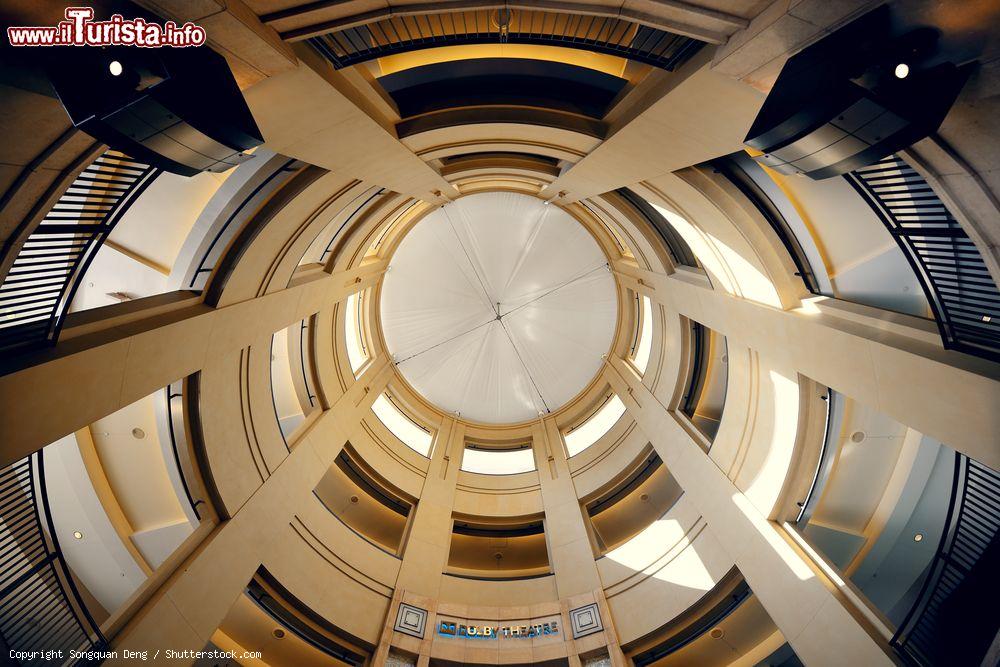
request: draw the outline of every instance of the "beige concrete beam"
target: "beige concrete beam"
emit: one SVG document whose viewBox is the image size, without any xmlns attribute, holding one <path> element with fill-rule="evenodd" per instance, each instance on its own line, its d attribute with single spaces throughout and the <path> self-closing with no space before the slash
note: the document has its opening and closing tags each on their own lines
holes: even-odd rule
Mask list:
<svg viewBox="0 0 1000 667">
<path fill-rule="evenodd" d="M 105 149 L 89 135 L 75 129 L 58 99 L 13 85 L 2 84 L 0 88 L 0 115 L 4 120 L 4 155 L 0 165 L 0 242 L 8 252 L 0 258 L 0 276 L 5 276 L 25 239 L 56 202 L 75 177 Z"/>
<path fill-rule="evenodd" d="M 565 191 L 564 202 L 600 195 L 618 188 L 658 177 L 742 149 L 744 137 L 763 101 L 763 95 L 749 87 L 711 69 L 706 62 L 706 53 L 698 55 L 672 75 L 668 82 L 670 86 L 657 101 L 615 131 L 601 144 L 569 169 L 542 192 L 543 197 L 552 198 Z"/>
<path fill-rule="evenodd" d="M 296 68 L 264 80 L 245 91 L 245 97 L 269 149 L 329 170 L 341 176 L 358 179 L 427 201 L 443 203 L 442 195 L 457 196 L 458 192 L 436 171 L 401 143 L 392 131 L 362 109 L 352 88 L 334 68 L 310 48 L 304 46 L 295 48 L 300 61 Z"/>
<path fill-rule="evenodd" d="M 229 609 L 269 553 L 287 547 L 280 539 L 296 511 L 307 503 L 315 487 L 341 450 L 348 437 L 343 425 L 358 422 L 391 378 L 391 366 L 384 360 L 377 360 L 333 406 L 319 417 L 293 448 L 291 452 L 230 520 L 223 522 L 111 642 L 117 650 L 149 651 L 150 655 L 167 647 L 176 650 L 201 650 L 226 616 Z M 127 665 L 130 661 L 121 658 L 105 663 L 109 665 Z M 192 659 L 177 664 L 192 664 Z"/>
<path fill-rule="evenodd" d="M 836 588 L 785 536 L 778 525 L 767 520 L 683 428 L 675 417 L 659 402 L 625 361 L 615 358 L 609 360 L 608 379 L 667 467 L 707 522 L 709 528 L 738 567 L 769 614 L 802 661 L 811 666 L 856 664 L 870 666 L 895 664 L 887 654 L 887 644 L 869 624 L 856 619 L 860 612 L 846 605 Z"/>
<path fill-rule="evenodd" d="M 956 352 L 944 350 L 935 332 L 907 324 L 906 320 L 922 321 L 855 304 L 824 298 L 809 300 L 803 308 L 782 310 L 739 298 L 686 281 L 682 273 L 662 275 L 619 262 L 614 268 L 621 278 L 668 309 L 699 322 L 752 349 L 764 353 L 780 365 L 791 368 L 858 401 L 872 406 L 894 419 L 992 467 L 1000 469 L 1000 451 L 994 435 L 1000 431 L 1000 365 Z"/>
<path fill-rule="evenodd" d="M 173 20 L 180 25 L 189 21 L 206 29 L 208 44 L 226 58 L 241 88 L 245 88 L 265 78 L 294 68 L 297 60 L 290 46 L 283 42 L 274 29 L 262 23 L 251 9 L 241 0 L 200 0 L 193 2 L 186 0 L 137 0 L 138 4 L 167 19 Z"/>
<path fill-rule="evenodd" d="M 880 4 L 881 0 L 845 0 L 838 2 L 828 2 L 821 0 L 775 0 L 745 28 L 732 35 L 726 44 L 718 49 L 713 59 L 713 70 L 739 80 L 765 92 L 770 90 L 782 66 L 792 54 Z"/>
<path fill-rule="evenodd" d="M 349 270 L 320 276 L 303 284 L 219 309 L 200 304 L 143 318 L 141 310 L 131 322 L 65 341 L 37 357 L 24 361 L 28 366 L 0 377 L 0 460 L 4 464 L 19 459 L 72 432 L 204 367 L 209 361 L 246 346 L 262 336 L 268 335 L 376 283 L 387 265 L 380 260 Z"/>
</svg>

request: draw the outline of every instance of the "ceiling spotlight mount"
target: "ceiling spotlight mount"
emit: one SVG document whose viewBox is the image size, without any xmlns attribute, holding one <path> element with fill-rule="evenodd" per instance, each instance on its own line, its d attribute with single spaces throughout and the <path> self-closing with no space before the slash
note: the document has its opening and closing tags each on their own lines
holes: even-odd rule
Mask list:
<svg viewBox="0 0 1000 667">
<path fill-rule="evenodd" d="M 108 68 L 109 72 L 111 75 L 116 77 L 121 76 L 124 70 L 123 66 L 121 62 L 117 60 L 113 60 L 109 63 Z"/>
<path fill-rule="evenodd" d="M 903 61 L 895 66 L 894 73 L 895 77 L 899 79 L 904 79 L 908 76 L 910 72 L 910 68 L 908 64 Z"/>
</svg>

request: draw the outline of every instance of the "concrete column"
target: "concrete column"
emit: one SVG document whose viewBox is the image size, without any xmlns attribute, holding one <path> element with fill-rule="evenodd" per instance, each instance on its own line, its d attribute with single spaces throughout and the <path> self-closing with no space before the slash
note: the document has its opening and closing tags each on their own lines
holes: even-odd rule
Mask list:
<svg viewBox="0 0 1000 667">
<path fill-rule="evenodd" d="M 402 596 L 402 588 L 396 587 L 389 607 L 387 617 L 384 619 L 379 641 L 372 658 L 372 665 L 381 665 L 386 663 L 391 647 L 390 643 L 392 636 L 394 623 Z"/>
<path fill-rule="evenodd" d="M 452 531 L 452 517 L 457 480 L 464 448 L 465 426 L 451 418 L 446 418 L 439 428 L 431 455 L 431 462 L 407 537 L 405 549 L 396 587 L 417 595 L 436 599 L 440 589 L 442 573 L 447 565 Z"/>
<path fill-rule="evenodd" d="M 602 587 L 594 560 L 593 548 L 585 526 L 575 487 L 570 472 L 561 434 L 553 418 L 541 419 L 533 430 L 533 445 L 545 516 L 545 532 L 550 561 L 555 577 L 557 591 L 560 598 L 591 592 Z"/>
<path fill-rule="evenodd" d="M 754 592 L 796 653 L 808 665 L 893 665 L 886 643 L 869 624 L 858 620 L 859 610 L 847 607 L 837 589 L 838 584 L 825 577 L 807 557 L 793 545 L 780 526 L 767 520 L 680 425 L 676 417 L 658 402 L 627 363 L 620 359 L 610 359 L 607 378 L 688 498 L 698 508 L 711 530 L 744 575 Z"/>
<path fill-rule="evenodd" d="M 114 649 L 148 650 L 151 655 L 166 648 L 198 650 L 204 647 L 248 582 L 269 553 L 285 546 L 277 539 L 298 508 L 305 504 L 316 485 L 339 453 L 348 437 L 343 425 L 357 422 L 387 385 L 392 373 L 390 364 L 377 359 L 337 402 L 321 415 L 288 455 L 231 519 L 220 524 L 199 548 L 152 597 L 112 641 Z M 129 660 L 107 660 L 108 665 L 127 665 Z"/>
<path fill-rule="evenodd" d="M 732 296 L 695 283 L 686 274 L 660 274 L 618 262 L 613 266 L 620 280 L 673 312 L 689 317 L 726 336 L 736 337 L 784 368 L 791 369 L 882 412 L 900 422 L 994 468 L 1000 467 L 1000 448 L 982 434 L 1000 431 L 1000 364 L 943 349 L 937 329 L 924 320 L 830 298 L 817 298 L 798 309 L 782 310 Z"/>
<path fill-rule="evenodd" d="M 202 303 L 181 302 L 179 309 L 141 308 L 143 302 L 158 304 L 160 296 L 130 303 L 129 308 L 139 308 L 126 319 L 116 318 L 104 328 L 63 342 L 25 362 L 25 367 L 0 377 L 0 466 L 17 460 L 173 382 L 204 368 L 207 364 L 290 325 L 376 283 L 388 265 L 382 260 L 344 271 L 317 274 L 315 278 L 289 288 L 232 305 L 214 309 Z"/>
<path fill-rule="evenodd" d="M 533 445 L 545 516 L 545 533 L 551 566 L 555 576 L 557 594 L 564 603 L 566 611 L 579 605 L 574 603 L 573 597 L 592 598 L 598 603 L 605 628 L 604 634 L 613 666 L 618 667 L 626 663 L 613 627 L 613 620 L 604 595 L 603 584 L 596 566 L 593 549 L 585 524 L 576 489 L 570 472 L 567 454 L 556 420 L 547 416 L 538 422 L 532 432 Z M 569 664 L 580 664 L 578 655 L 571 651 Z M 576 649 L 575 644 L 567 638 L 572 648 Z M 570 632 L 569 625 L 563 631 Z"/>
</svg>

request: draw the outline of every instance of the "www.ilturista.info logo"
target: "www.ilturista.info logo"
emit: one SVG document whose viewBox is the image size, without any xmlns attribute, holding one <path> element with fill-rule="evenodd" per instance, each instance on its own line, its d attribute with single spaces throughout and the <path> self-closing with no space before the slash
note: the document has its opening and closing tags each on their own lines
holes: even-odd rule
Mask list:
<svg viewBox="0 0 1000 667">
<path fill-rule="evenodd" d="M 90 7 L 70 7 L 65 10 L 65 19 L 54 26 L 20 26 L 7 28 L 8 39 L 12 46 L 100 46 L 119 45 L 149 48 L 202 46 L 206 40 L 206 30 L 190 22 L 178 26 L 173 20 L 161 25 L 149 22 L 142 18 L 126 19 L 117 13 L 107 21 L 93 21 L 94 9 Z"/>
</svg>

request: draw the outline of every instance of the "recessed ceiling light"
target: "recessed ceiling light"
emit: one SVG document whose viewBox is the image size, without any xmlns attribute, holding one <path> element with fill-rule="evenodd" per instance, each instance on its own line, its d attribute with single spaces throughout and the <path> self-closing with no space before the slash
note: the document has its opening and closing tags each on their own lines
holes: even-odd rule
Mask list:
<svg viewBox="0 0 1000 667">
<path fill-rule="evenodd" d="M 121 75 L 123 72 L 123 66 L 118 60 L 114 60 L 109 63 L 109 71 L 111 75 L 116 77 Z"/>
<path fill-rule="evenodd" d="M 916 533 L 912 539 L 916 542 L 921 542 L 923 538 L 923 534 L 921 533 Z"/>
<path fill-rule="evenodd" d="M 280 628 L 276 628 L 272 631 L 272 635 L 277 639 L 283 639 L 286 635 L 285 631 Z"/>
<path fill-rule="evenodd" d="M 906 78 L 908 75 L 910 70 L 909 66 L 905 63 L 900 63 L 896 65 L 894 70 L 894 74 L 897 78 L 902 79 Z"/>
<path fill-rule="evenodd" d="M 84 536 L 82 532 L 78 531 L 74 531 L 73 534 L 74 538 L 78 540 L 82 539 Z"/>
<path fill-rule="evenodd" d="M 137 439 L 143 439 L 147 436 L 144 430 L 138 427 L 134 427 L 131 432 L 133 436 Z"/>
</svg>

